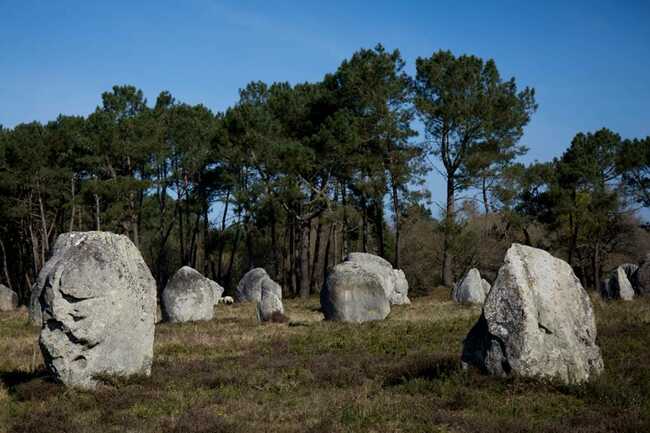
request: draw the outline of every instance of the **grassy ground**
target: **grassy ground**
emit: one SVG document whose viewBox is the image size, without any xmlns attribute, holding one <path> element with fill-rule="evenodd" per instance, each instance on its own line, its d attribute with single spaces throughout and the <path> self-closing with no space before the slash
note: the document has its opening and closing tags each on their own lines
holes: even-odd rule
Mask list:
<svg viewBox="0 0 650 433">
<path fill-rule="evenodd" d="M 595 299 L 600 344 L 607 372 L 595 382 L 577 387 L 519 379 L 498 379 L 460 370 L 458 359 L 462 340 L 479 314 L 479 310 L 449 303 L 447 291 L 441 288 L 428 297 L 414 299 L 411 306 L 395 307 L 386 321 L 357 325 L 321 322 L 318 299 L 285 301 L 290 324 L 256 324 L 253 305 L 218 306 L 218 318 L 210 322 L 179 325 L 161 324 L 156 329 L 155 356 L 152 377 L 108 378 L 94 393 L 70 389 L 51 382 L 45 374 L 36 342 L 38 332 L 27 324 L 26 312 L 0 313 L 0 431 L 21 432 L 352 432 L 645 432 L 650 431 L 650 299 L 605 304 Z"/>
</svg>

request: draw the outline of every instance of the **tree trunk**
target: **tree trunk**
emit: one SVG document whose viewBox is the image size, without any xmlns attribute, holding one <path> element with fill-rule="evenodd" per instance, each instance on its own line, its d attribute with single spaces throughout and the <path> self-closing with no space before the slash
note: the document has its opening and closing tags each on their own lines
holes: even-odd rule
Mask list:
<svg viewBox="0 0 650 433">
<path fill-rule="evenodd" d="M 384 230 L 383 209 L 382 203 L 376 202 L 374 205 L 375 227 L 377 238 L 377 252 L 380 257 L 385 258 L 384 234 Z"/>
<path fill-rule="evenodd" d="M 41 236 L 41 262 L 42 266 L 45 263 L 47 254 L 49 251 L 49 238 L 45 213 L 43 202 L 39 190 L 38 199 L 40 212 L 41 224 L 42 235 Z"/>
<path fill-rule="evenodd" d="M 442 269 L 441 271 L 442 281 L 445 286 L 449 287 L 453 286 L 452 263 L 452 259 L 449 251 L 451 243 L 451 238 L 454 221 L 454 204 L 455 196 L 454 179 L 453 175 L 448 174 L 447 179 L 447 194 L 445 220 L 444 226 L 443 249 Z"/>
<path fill-rule="evenodd" d="M 601 271 L 600 254 L 600 242 L 601 241 L 597 240 L 595 246 L 593 257 L 593 274 L 594 288 L 596 291 L 600 290 Z"/>
<path fill-rule="evenodd" d="M 190 241 L 188 256 L 188 261 L 190 264 L 190 266 L 196 269 L 197 265 L 198 236 L 200 228 L 200 219 L 201 213 L 197 211 L 195 221 L 192 228 L 192 235 Z"/>
<path fill-rule="evenodd" d="M 241 228 L 240 225 L 240 216 L 238 216 L 237 226 L 233 242 L 233 245 L 229 261 L 229 265 L 228 265 L 225 283 L 227 289 L 230 291 L 232 286 L 232 274 L 234 262 L 234 259 L 236 255 L 239 241 Z"/>
<path fill-rule="evenodd" d="M 94 193 L 95 205 L 96 228 L 97 232 L 101 230 L 100 209 L 100 199 L 98 194 Z"/>
<path fill-rule="evenodd" d="M 368 208 L 364 199 L 362 203 L 363 210 L 362 215 L 362 251 L 367 254 L 368 250 Z"/>
<path fill-rule="evenodd" d="M 323 270 L 321 282 L 323 281 L 329 270 L 330 266 L 330 250 L 333 237 L 335 245 L 335 240 L 336 232 L 335 227 L 336 227 L 334 223 L 332 223 L 329 228 L 329 232 L 325 248 L 323 264 Z"/>
<path fill-rule="evenodd" d="M 332 238 L 332 250 L 333 262 L 334 264 L 338 263 L 338 243 L 337 224 L 335 221 L 332 225 L 332 229 L 333 233 Z"/>
<path fill-rule="evenodd" d="M 295 236 L 296 231 L 295 226 L 295 219 L 291 217 L 291 221 L 289 224 L 289 252 L 288 250 L 289 258 L 289 288 L 291 293 L 295 295 L 296 293 L 296 287 L 297 281 L 295 277 L 297 270 L 296 272 Z"/>
<path fill-rule="evenodd" d="M 276 213 L 274 205 L 271 211 L 271 245 L 273 261 L 273 279 L 278 282 L 280 270 L 280 257 L 278 245 L 277 234 L 277 228 Z"/>
<path fill-rule="evenodd" d="M 311 268 L 310 277 L 310 292 L 313 293 L 316 291 L 316 277 L 318 273 L 319 260 L 320 256 L 320 247 L 322 228 L 322 223 L 320 217 L 317 222 L 316 234 L 313 257 Z"/>
<path fill-rule="evenodd" d="M 75 194 L 75 178 L 74 174 L 71 178 L 71 213 L 69 229 L 70 232 L 74 231 L 74 220 L 76 211 Z"/>
<path fill-rule="evenodd" d="M 203 264 L 202 262 L 203 267 L 204 275 L 207 275 L 208 269 L 208 252 L 207 250 L 209 234 L 209 205 L 206 198 L 206 201 L 204 202 L 203 223 L 203 240 L 202 244 L 203 248 L 202 254 Z"/>
<path fill-rule="evenodd" d="M 343 253 L 342 255 L 346 257 L 349 252 L 348 226 L 347 203 L 347 195 L 346 191 L 347 187 L 343 184 L 341 184 L 341 191 L 343 211 L 342 241 Z"/>
<path fill-rule="evenodd" d="M 224 208 L 221 221 L 221 230 L 220 237 L 218 258 L 217 269 L 217 277 L 218 281 L 222 282 L 222 266 L 223 256 L 225 245 L 225 235 L 226 221 L 228 210 L 229 205 L 230 189 L 226 193 Z"/>
<path fill-rule="evenodd" d="M 579 228 L 577 224 L 575 224 L 573 215 L 571 212 L 569 215 L 569 221 L 571 232 L 571 238 L 569 243 L 568 260 L 569 265 L 573 267 L 574 266 L 574 262 L 573 258 L 577 247 L 577 243 Z"/>
<path fill-rule="evenodd" d="M 252 235 L 254 229 L 250 223 L 250 218 L 248 217 L 245 222 L 246 228 L 246 241 L 247 263 L 247 270 L 253 269 L 254 265 L 253 239 L 253 233 Z"/>
<path fill-rule="evenodd" d="M 300 241 L 299 264 L 300 271 L 299 282 L 300 297 L 304 299 L 309 297 L 309 251 L 310 243 L 311 221 L 302 221 L 300 225 Z"/>
<path fill-rule="evenodd" d="M 139 233 L 138 220 L 137 213 L 135 207 L 135 193 L 132 192 L 130 195 L 131 197 L 129 201 L 131 210 L 130 211 L 130 223 L 132 230 L 132 234 L 135 246 L 140 250 L 140 244 Z"/>
<path fill-rule="evenodd" d="M 399 204 L 398 189 L 393 177 L 392 184 L 392 188 L 393 208 L 395 224 L 395 239 L 394 262 L 394 268 L 400 269 L 400 213 Z"/>
<path fill-rule="evenodd" d="M 186 265 L 185 248 L 184 235 L 183 212 L 181 202 L 182 204 L 182 199 L 179 194 L 178 200 L 179 204 L 177 207 L 178 218 L 179 222 L 179 231 L 178 229 L 179 237 L 179 253 L 181 266 Z"/>
<path fill-rule="evenodd" d="M 0 248 L 2 249 L 3 259 L 3 269 L 6 282 L 8 287 L 13 291 L 13 287 L 9 274 L 7 260 L 6 251 L 4 243 L 1 238 L 0 241 Z"/>
<path fill-rule="evenodd" d="M 490 210 L 489 205 L 487 190 L 487 177 L 483 176 L 482 179 L 482 195 L 484 207 L 484 211 L 486 216 L 489 215 Z"/>
</svg>

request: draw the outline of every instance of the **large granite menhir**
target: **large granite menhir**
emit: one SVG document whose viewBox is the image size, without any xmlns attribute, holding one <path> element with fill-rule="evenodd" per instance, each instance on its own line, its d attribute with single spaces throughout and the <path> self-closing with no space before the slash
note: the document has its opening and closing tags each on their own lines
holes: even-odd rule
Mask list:
<svg viewBox="0 0 650 433">
<path fill-rule="evenodd" d="M 480 272 L 475 268 L 471 268 L 465 275 L 462 280 L 456 284 L 452 292 L 452 298 L 455 302 L 463 304 L 483 304 L 484 301 L 490 289 L 490 283 L 481 277 Z"/>
<path fill-rule="evenodd" d="M 347 261 L 335 266 L 328 276 L 326 283 L 321 292 L 321 308 L 326 320 L 350 322 L 362 322 L 376 320 L 381 320 L 387 317 L 390 312 L 390 304 L 380 277 L 375 273 L 368 270 L 358 263 Z"/>
<path fill-rule="evenodd" d="M 135 374 L 150 374 L 153 354 L 154 324 L 156 309 L 156 284 L 139 251 L 128 237 L 106 232 L 72 232 L 60 235 L 53 248 L 51 256 L 40 273 L 34 295 L 35 300 L 39 303 L 43 321 L 40 338 L 40 345 L 47 368 L 64 384 L 86 388 L 95 388 L 97 375 L 106 374 L 125 376 Z"/>
<path fill-rule="evenodd" d="M 205 277 L 190 266 L 183 266 L 174 275 L 162 292 L 162 306 L 163 320 L 174 323 L 210 320 L 214 318 L 214 306 L 217 304 L 223 290 L 217 283 Z"/>
<path fill-rule="evenodd" d="M 513 243 L 508 251 L 497 278 L 486 299 L 481 317 L 465 339 L 462 357 L 463 363 L 474 365 L 487 373 L 500 376 L 511 375 L 541 378 L 552 378 L 568 383 L 582 383 L 602 372 L 603 364 L 600 350 L 596 343 L 596 324 L 590 298 L 567 263 L 542 250 Z"/>
<path fill-rule="evenodd" d="M 262 291 L 265 290 L 274 293 L 278 299 L 282 300 L 282 289 L 280 285 L 271 279 L 265 269 L 261 268 L 253 268 L 244 275 L 236 288 L 235 295 L 237 302 L 247 302 L 251 301 L 262 302 Z"/>
<path fill-rule="evenodd" d="M 344 262 L 350 262 L 355 263 L 367 271 L 375 274 L 379 280 L 391 305 L 411 304 L 408 295 L 409 285 L 404 273 L 401 269 L 393 269 L 391 263 L 379 256 L 367 253 L 359 252 L 354 252 L 347 255 Z"/>
</svg>

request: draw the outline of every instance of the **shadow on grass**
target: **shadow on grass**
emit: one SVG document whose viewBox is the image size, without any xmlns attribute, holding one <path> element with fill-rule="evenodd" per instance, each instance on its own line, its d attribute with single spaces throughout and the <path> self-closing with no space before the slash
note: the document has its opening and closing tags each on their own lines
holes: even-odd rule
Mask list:
<svg viewBox="0 0 650 433">
<path fill-rule="evenodd" d="M 20 371 L 0 372 L 0 381 L 8 391 L 11 396 L 19 401 L 43 401 L 58 390 L 59 385 L 51 375 L 44 368 L 33 372 Z"/>
<path fill-rule="evenodd" d="M 460 371 L 461 369 L 459 358 L 443 354 L 441 355 L 425 356 L 409 359 L 399 365 L 395 368 L 389 371 L 384 382 L 385 387 L 397 386 L 416 379 L 435 380 L 448 377 Z"/>
</svg>

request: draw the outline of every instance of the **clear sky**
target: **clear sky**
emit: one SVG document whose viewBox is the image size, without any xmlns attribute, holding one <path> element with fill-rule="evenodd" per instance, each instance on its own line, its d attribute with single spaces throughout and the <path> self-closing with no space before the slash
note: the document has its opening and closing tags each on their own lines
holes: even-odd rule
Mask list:
<svg viewBox="0 0 650 433">
<path fill-rule="evenodd" d="M 126 1 L 0 0 L 0 124 L 10 127 L 22 122 L 52 120 L 59 114 L 88 114 L 100 103 L 100 94 L 115 84 L 132 84 L 141 88 L 152 103 L 161 90 L 169 90 L 179 100 L 190 103 L 202 103 L 214 110 L 223 110 L 237 99 L 237 91 L 251 80 L 300 82 L 318 80 L 360 47 L 372 47 L 381 41 L 388 49 L 399 48 L 412 72 L 415 58 L 443 49 L 495 59 L 503 76 L 536 88 L 539 107 L 522 141 L 531 149 L 525 161 L 546 160 L 561 154 L 577 131 L 590 131 L 606 126 L 626 137 L 650 136 L 650 1 L 548 1 L 533 3 L 522 1 L 339 1 L 256 1 L 186 0 Z M 435 200 L 442 201 L 444 194 L 441 181 L 432 173 L 429 185 Z"/>
</svg>

